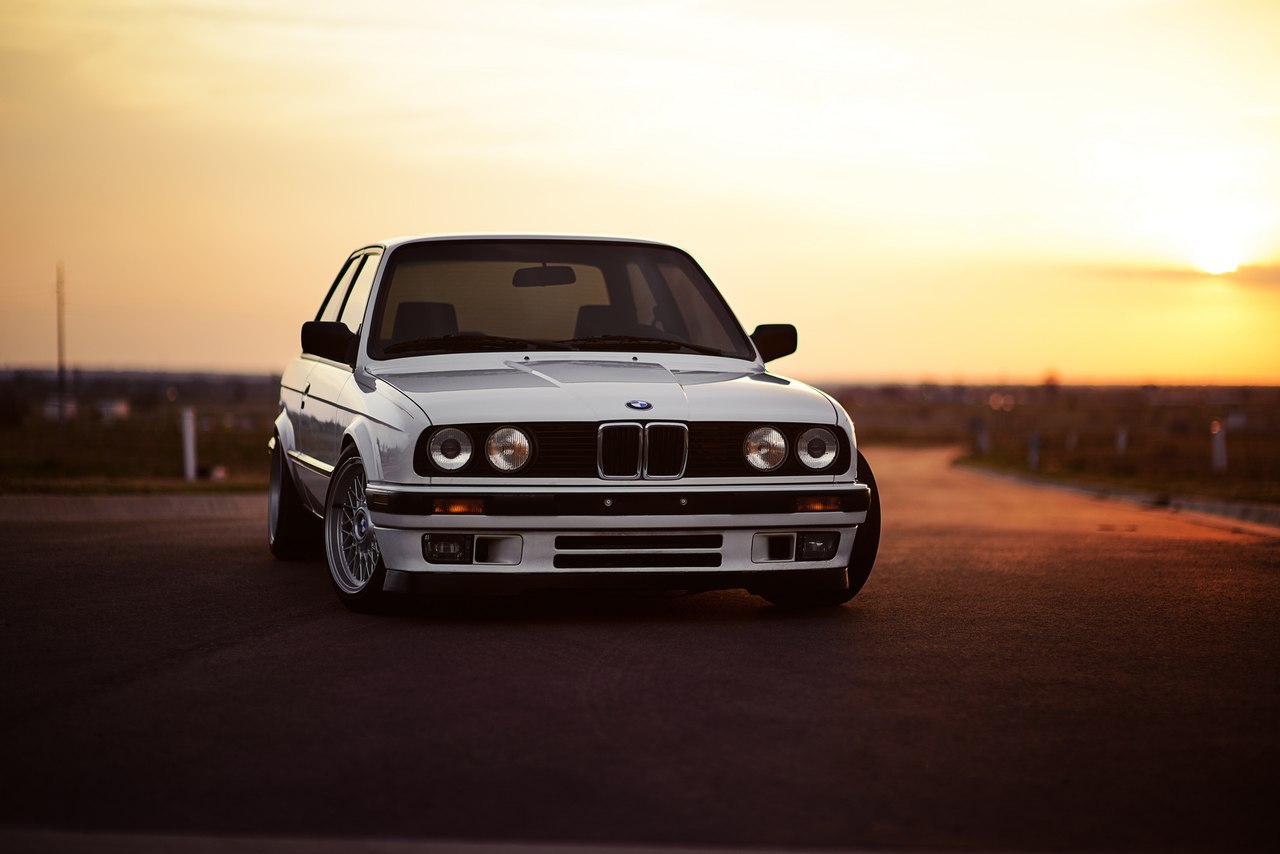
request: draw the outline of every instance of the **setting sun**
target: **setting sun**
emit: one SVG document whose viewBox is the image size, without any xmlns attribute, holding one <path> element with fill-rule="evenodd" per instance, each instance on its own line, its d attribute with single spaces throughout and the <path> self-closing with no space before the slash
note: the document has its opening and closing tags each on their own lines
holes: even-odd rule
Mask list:
<svg viewBox="0 0 1280 854">
<path fill-rule="evenodd" d="M 1207 202 L 1197 206 L 1197 215 L 1185 224 L 1186 239 L 1193 248 L 1190 261 L 1201 271 L 1214 275 L 1234 273 L 1239 267 L 1248 262 L 1262 241 L 1260 235 L 1267 229 L 1266 217 L 1261 211 L 1245 208 L 1221 209 Z"/>
<path fill-rule="evenodd" d="M 1194 262 L 1197 269 L 1212 275 L 1222 275 L 1236 272 L 1240 265 L 1237 255 L 1228 251 L 1216 250 L 1197 255 Z"/>
</svg>

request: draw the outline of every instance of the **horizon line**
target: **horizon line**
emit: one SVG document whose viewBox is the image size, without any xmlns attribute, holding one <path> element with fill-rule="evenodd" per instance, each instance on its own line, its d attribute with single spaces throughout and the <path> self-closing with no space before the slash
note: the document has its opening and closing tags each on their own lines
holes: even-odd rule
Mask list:
<svg viewBox="0 0 1280 854">
<path fill-rule="evenodd" d="M 1084 378 L 1068 380 L 1055 373 L 1053 382 L 1046 382 L 1046 377 L 957 377 L 947 380 L 931 377 L 886 377 L 860 376 L 789 377 L 817 387 L 844 385 L 867 386 L 886 385 L 952 387 L 1041 387 L 1054 386 L 1058 387 L 1131 388 L 1149 386 L 1163 387 L 1280 388 L 1280 378 L 1266 380 L 1233 378 L 1208 380 L 1183 378 L 1163 379 L 1150 377 L 1130 378 Z M 179 367 L 149 367 L 106 365 L 66 365 L 67 373 L 176 375 L 186 374 L 267 378 L 281 376 L 282 371 L 243 368 Z M 56 365 L 2 363 L 0 367 L 0 374 L 46 373 L 56 376 L 58 369 Z"/>
</svg>

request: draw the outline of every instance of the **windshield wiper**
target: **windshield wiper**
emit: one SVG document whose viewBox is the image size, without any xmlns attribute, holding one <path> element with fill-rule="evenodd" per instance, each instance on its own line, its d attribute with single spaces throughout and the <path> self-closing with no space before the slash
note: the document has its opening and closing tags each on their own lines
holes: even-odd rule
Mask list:
<svg viewBox="0 0 1280 854">
<path fill-rule="evenodd" d="M 665 352 L 674 352 L 680 350 L 708 355 L 719 356 L 727 355 L 720 349 L 667 338 L 643 336 L 609 334 L 566 339 L 558 342 L 579 349 L 594 347 L 617 350 L 655 348 Z"/>
<path fill-rule="evenodd" d="M 568 349 L 563 342 L 492 335 L 470 334 L 462 334 L 439 337 L 422 338 L 394 343 L 384 348 L 383 352 L 388 355 L 413 352 L 469 352 L 515 350 L 561 350 Z"/>
</svg>

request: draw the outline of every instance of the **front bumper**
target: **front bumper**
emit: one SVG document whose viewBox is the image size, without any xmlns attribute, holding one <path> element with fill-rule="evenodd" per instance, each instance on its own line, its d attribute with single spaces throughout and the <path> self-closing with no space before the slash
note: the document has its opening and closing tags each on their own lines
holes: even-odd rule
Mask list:
<svg viewBox="0 0 1280 854">
<path fill-rule="evenodd" d="M 753 487 L 731 491 L 724 487 L 658 486 L 623 488 L 431 489 L 372 483 L 367 490 L 371 518 L 388 574 L 388 588 L 451 589 L 473 581 L 492 582 L 496 588 L 633 586 L 699 589 L 766 586 L 783 578 L 822 587 L 842 584 L 858 525 L 865 521 L 870 501 L 870 487 L 857 483 Z M 425 535 L 465 535 L 471 545 L 465 563 L 428 561 L 424 548 Z M 835 539 L 834 551 L 813 559 L 813 542 Z"/>
</svg>

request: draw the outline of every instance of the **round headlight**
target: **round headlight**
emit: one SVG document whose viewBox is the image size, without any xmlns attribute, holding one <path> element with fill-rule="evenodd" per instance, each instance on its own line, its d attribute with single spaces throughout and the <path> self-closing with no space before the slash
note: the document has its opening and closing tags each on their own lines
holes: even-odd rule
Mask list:
<svg viewBox="0 0 1280 854">
<path fill-rule="evenodd" d="M 799 437 L 796 450 L 797 457 L 807 467 L 815 470 L 819 470 L 830 466 L 834 461 L 838 452 L 838 445 L 835 437 L 832 432 L 824 428 L 812 428 L 803 432 Z"/>
<path fill-rule="evenodd" d="M 457 428 L 447 427 L 436 431 L 432 436 L 429 445 L 429 455 L 434 465 L 445 471 L 455 471 L 464 467 L 472 457 L 472 445 L 470 437 L 463 431 Z"/>
<path fill-rule="evenodd" d="M 748 463 L 754 468 L 761 471 L 774 471 L 785 461 L 787 453 L 786 439 L 781 432 L 772 427 L 765 426 L 753 429 L 747 436 L 743 446 L 744 455 Z"/>
<path fill-rule="evenodd" d="M 531 444 L 528 436 L 517 428 L 508 426 L 496 429 L 490 435 L 486 443 L 486 453 L 491 466 L 502 472 L 517 472 L 526 465 L 531 455 Z"/>
</svg>

